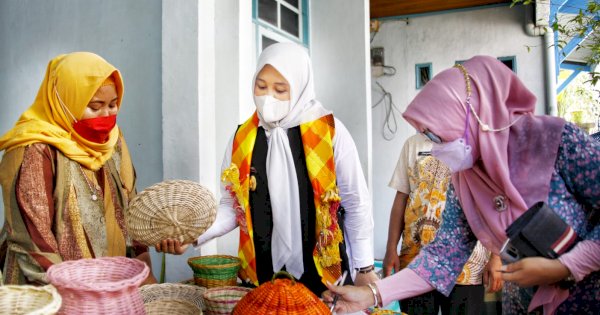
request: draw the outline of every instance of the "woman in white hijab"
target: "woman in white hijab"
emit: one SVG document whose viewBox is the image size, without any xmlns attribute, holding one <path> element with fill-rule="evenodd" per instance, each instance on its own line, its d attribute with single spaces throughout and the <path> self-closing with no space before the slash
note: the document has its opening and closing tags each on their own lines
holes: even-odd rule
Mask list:
<svg viewBox="0 0 600 315">
<path fill-rule="evenodd" d="M 289 43 L 279 43 L 270 46 L 263 51 L 259 59 L 253 84 L 254 100 L 257 112 L 238 128 L 227 147 L 222 167 L 221 199 L 216 221 L 210 229 L 198 239 L 198 245 L 227 233 L 240 225 L 240 241 L 239 256 L 242 261 L 241 277 L 246 283 L 257 285 L 271 279 L 274 273 L 284 269 L 318 295 L 326 289 L 323 283 L 336 281 L 346 269 L 350 273 L 346 281 L 365 284 L 377 279 L 373 269 L 373 223 L 369 195 L 354 142 L 344 125 L 338 120 L 315 99 L 312 67 L 308 54 L 302 46 Z"/>
</svg>

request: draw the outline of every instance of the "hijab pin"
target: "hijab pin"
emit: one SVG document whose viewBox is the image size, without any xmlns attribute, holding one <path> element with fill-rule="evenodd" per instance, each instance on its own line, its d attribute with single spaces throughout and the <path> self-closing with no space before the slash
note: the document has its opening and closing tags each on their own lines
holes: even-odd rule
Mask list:
<svg viewBox="0 0 600 315">
<path fill-rule="evenodd" d="M 499 212 L 502 212 L 506 210 L 507 208 L 506 202 L 506 197 L 502 195 L 499 195 L 493 198 L 494 206 L 495 210 Z"/>
</svg>

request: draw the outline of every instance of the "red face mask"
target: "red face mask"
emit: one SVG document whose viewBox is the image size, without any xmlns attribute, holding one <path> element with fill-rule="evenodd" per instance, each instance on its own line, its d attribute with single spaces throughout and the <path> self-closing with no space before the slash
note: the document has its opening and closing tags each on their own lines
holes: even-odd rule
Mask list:
<svg viewBox="0 0 600 315">
<path fill-rule="evenodd" d="M 97 143 L 105 143 L 108 139 L 110 133 L 116 124 L 116 115 L 107 116 L 80 120 L 73 124 L 73 128 L 75 129 L 78 134 L 87 140 Z"/>
</svg>

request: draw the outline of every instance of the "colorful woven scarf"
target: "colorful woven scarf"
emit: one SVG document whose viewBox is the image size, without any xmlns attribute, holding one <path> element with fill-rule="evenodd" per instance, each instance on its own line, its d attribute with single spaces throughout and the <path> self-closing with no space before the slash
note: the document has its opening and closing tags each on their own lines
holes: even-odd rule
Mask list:
<svg viewBox="0 0 600 315">
<path fill-rule="evenodd" d="M 343 235 L 337 221 L 337 212 L 340 202 L 336 181 L 334 157 L 332 140 L 335 132 L 333 115 L 327 115 L 313 121 L 300 125 L 301 135 L 309 177 L 313 189 L 316 212 L 316 222 L 317 240 L 313 253 L 315 264 L 324 284 L 327 280 L 332 283 L 341 276 L 341 261 L 339 249 L 339 245 L 343 240 Z M 234 138 L 232 152 L 232 165 L 222 173 L 221 180 L 226 184 L 226 188 L 234 198 L 234 205 L 237 221 L 240 228 L 240 238 L 238 254 L 242 262 L 242 267 L 240 273 L 242 279 L 258 285 L 252 224 L 249 202 L 250 172 L 251 160 L 258 127 L 258 118 L 256 112 L 250 119 L 240 126 Z"/>
</svg>

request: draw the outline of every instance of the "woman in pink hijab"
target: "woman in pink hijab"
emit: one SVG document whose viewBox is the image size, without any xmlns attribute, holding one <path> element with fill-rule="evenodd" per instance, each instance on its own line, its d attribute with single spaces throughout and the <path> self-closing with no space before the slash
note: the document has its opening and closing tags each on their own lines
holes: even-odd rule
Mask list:
<svg viewBox="0 0 600 315">
<path fill-rule="evenodd" d="M 331 287 L 324 294 L 325 302 L 333 301 L 333 295 L 340 295 L 335 310 L 342 313 L 388 303 L 434 290 L 449 294 L 462 267 L 468 258 L 477 240 L 497 255 L 507 238 L 505 229 L 529 208 L 541 200 L 577 233 L 581 240 L 569 250 L 556 259 L 529 257 L 504 265 L 502 271 L 506 285 L 503 296 L 503 314 L 521 314 L 539 310 L 546 314 L 597 314 L 599 310 L 600 288 L 600 145 L 574 125 L 556 117 L 533 115 L 536 99 L 513 72 L 492 56 L 476 56 L 459 66 L 448 69 L 435 76 L 412 101 L 403 115 L 410 124 L 436 142 L 432 154 L 447 164 L 453 172 L 442 223 L 435 240 L 422 250 L 407 268 L 392 276 L 363 287 Z"/>
</svg>

